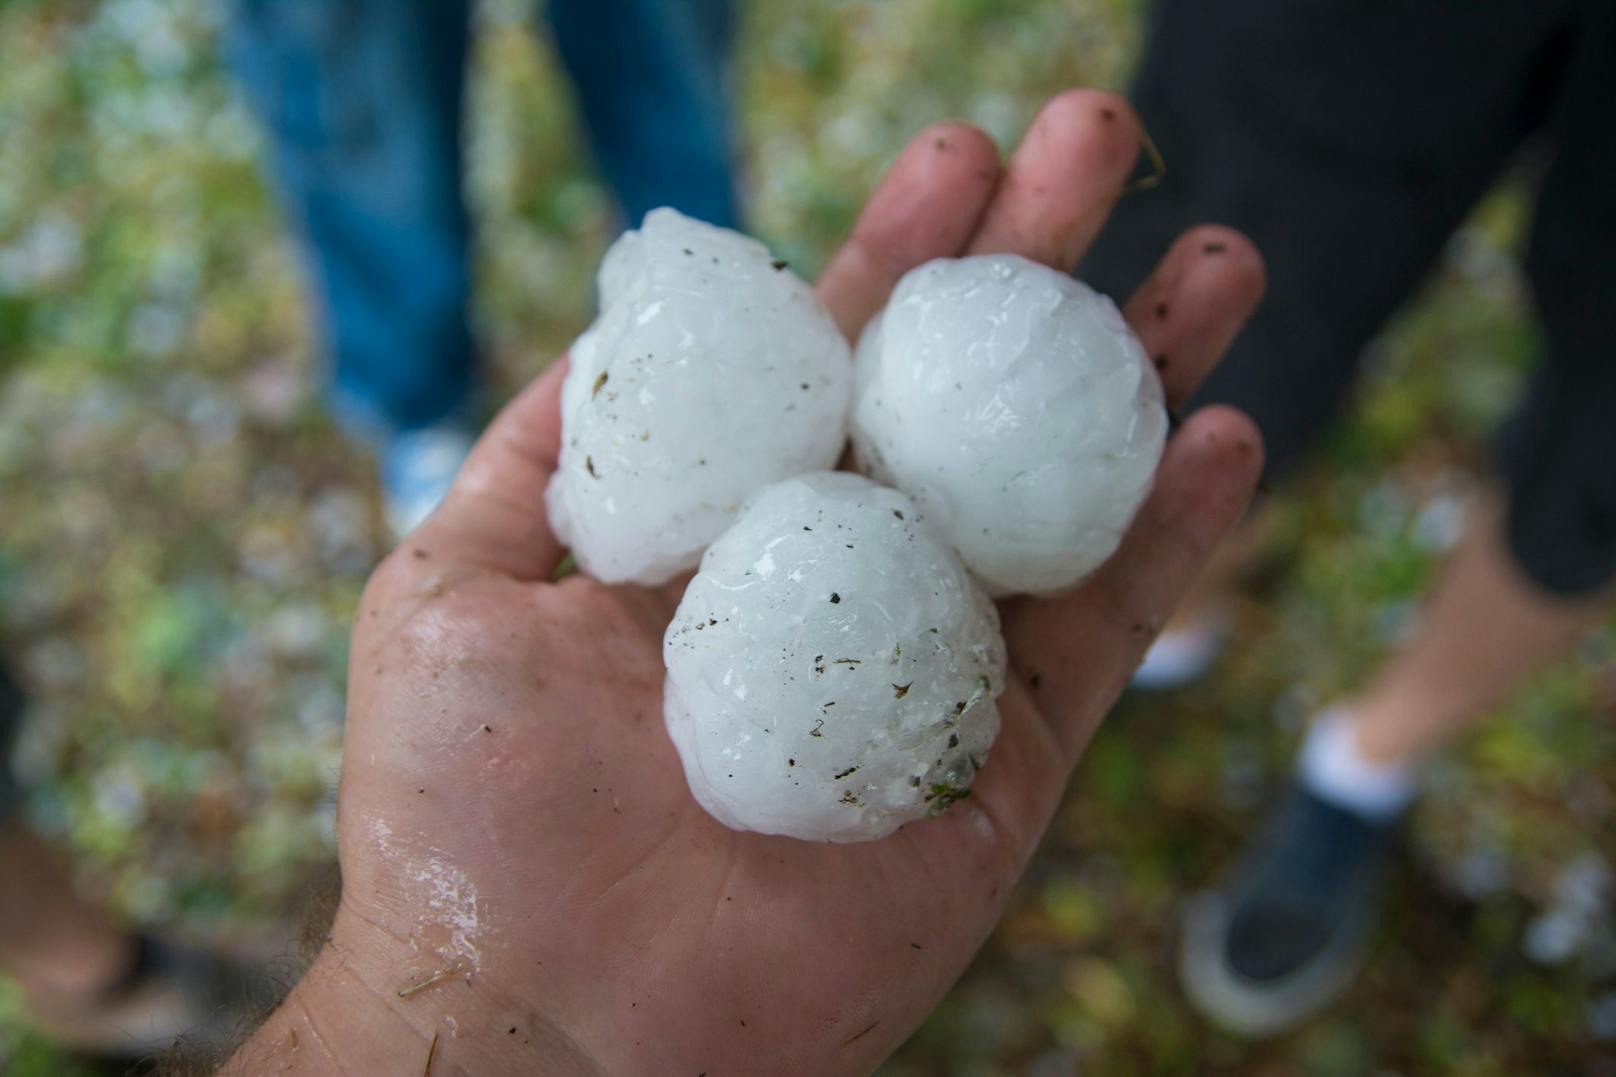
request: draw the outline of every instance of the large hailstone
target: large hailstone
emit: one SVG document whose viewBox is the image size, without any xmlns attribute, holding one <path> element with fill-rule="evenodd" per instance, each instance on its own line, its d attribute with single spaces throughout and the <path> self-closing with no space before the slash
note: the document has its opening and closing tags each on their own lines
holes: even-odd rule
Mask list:
<svg viewBox="0 0 1616 1077">
<path fill-rule="evenodd" d="M 909 494 L 994 595 L 1055 592 L 1079 582 L 1111 555 L 1150 487 L 1168 427 L 1160 379 L 1111 300 L 1066 275 L 1012 254 L 933 260 L 904 276 L 887 306 L 859 341 L 853 437 L 861 469 Z"/>
<path fill-rule="evenodd" d="M 685 217 L 670 209 L 655 209 L 611 246 L 598 273 L 601 314 L 571 349 L 571 367 L 561 392 L 562 444 L 558 467 L 545 495 L 552 526 L 585 571 L 603 581 L 657 584 L 695 566 L 704 548 L 733 521 L 747 495 L 763 485 L 803 472 L 833 466 L 844 445 L 852 378 L 847 346 L 835 324 L 805 283 L 753 239 Z"/>
<path fill-rule="evenodd" d="M 904 823 L 947 808 L 967 790 L 1000 727 L 996 701 L 1004 686 L 1006 656 L 995 609 L 951 550 L 918 516 L 910 498 L 850 473 L 814 473 L 785 481 L 759 492 L 736 523 L 706 553 L 665 635 L 665 720 L 692 792 L 705 809 L 728 827 L 814 840 L 859 841 L 883 837 Z"/>
</svg>

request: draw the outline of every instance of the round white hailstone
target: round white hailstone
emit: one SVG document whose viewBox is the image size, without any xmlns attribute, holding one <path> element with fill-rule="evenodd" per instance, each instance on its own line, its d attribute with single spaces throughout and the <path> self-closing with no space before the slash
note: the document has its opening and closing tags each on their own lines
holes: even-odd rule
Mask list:
<svg viewBox="0 0 1616 1077">
<path fill-rule="evenodd" d="M 665 719 L 693 795 L 710 814 L 732 828 L 836 842 L 876 840 L 912 820 L 941 811 L 965 794 L 1000 727 L 996 700 L 1003 689 L 1006 658 L 996 610 L 957 558 L 904 495 L 853 474 L 826 472 L 790 479 L 759 492 L 735 524 L 709 548 L 665 635 Z"/>
<path fill-rule="evenodd" d="M 909 494 L 993 595 L 1056 592 L 1080 581 L 1111 556 L 1152 483 L 1168 427 L 1160 382 L 1152 365 L 1111 300 L 1064 274 L 1012 254 L 931 261 L 904 276 L 883 313 L 860 339 L 853 438 L 862 471 Z"/>
<path fill-rule="evenodd" d="M 561 399 L 562 443 L 557 470 L 545 494 L 552 526 L 584 571 L 605 582 L 661 583 L 696 564 L 704 548 L 733 521 L 747 495 L 763 485 L 800 473 L 834 465 L 844 445 L 852 376 L 847 343 L 808 285 L 772 258 L 762 243 L 660 208 L 647 214 L 642 229 L 625 233 L 608 251 L 598 276 L 602 313 L 574 345 Z"/>
</svg>

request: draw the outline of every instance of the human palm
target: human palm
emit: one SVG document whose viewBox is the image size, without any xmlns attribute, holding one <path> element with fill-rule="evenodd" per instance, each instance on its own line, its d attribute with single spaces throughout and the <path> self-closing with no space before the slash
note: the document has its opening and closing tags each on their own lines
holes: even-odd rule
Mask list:
<svg viewBox="0 0 1616 1077">
<path fill-rule="evenodd" d="M 481 441 L 444 506 L 379 568 L 364 596 L 354 638 L 340 826 L 343 898 L 331 945 L 302 990 L 309 1015 L 349 993 L 378 999 L 387 1016 L 356 1024 L 429 1058 L 433 1073 L 826 1074 L 867 1072 L 902 1040 L 946 991 L 991 929 L 1055 807 L 1085 742 L 1202 561 L 1245 506 L 1259 466 L 1258 436 L 1244 417 L 1222 408 L 1199 411 L 1171 439 L 1152 494 L 1116 557 L 1075 594 L 1000 605 L 1011 660 L 999 738 L 968 800 L 877 842 L 830 845 L 726 830 L 695 804 L 662 723 L 662 637 L 681 590 L 608 587 L 578 575 L 550 582 L 564 554 L 544 519 L 542 491 L 558 451 L 560 363 L 509 406 Z M 1098 230 L 1138 155 L 1138 126 L 1124 102 L 1108 95 L 1074 90 L 1047 105 L 1006 167 L 979 131 L 953 123 L 923 132 L 899 158 L 819 284 L 820 295 L 852 336 L 905 271 L 934 256 L 1009 250 L 1069 269 Z M 1180 403 L 1233 337 L 1262 290 L 1261 261 L 1239 235 L 1205 227 L 1183 236 L 1124 310 L 1163 370 L 1170 405 Z M 334 1065 L 345 1050 L 320 1034 Z"/>
</svg>

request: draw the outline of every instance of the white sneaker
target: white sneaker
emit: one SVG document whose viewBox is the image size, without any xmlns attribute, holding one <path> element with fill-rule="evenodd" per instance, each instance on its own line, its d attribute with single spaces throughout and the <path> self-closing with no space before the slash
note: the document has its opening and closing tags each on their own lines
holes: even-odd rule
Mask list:
<svg viewBox="0 0 1616 1077">
<path fill-rule="evenodd" d="M 476 432 L 462 421 L 454 420 L 399 434 L 387 443 L 381 455 L 381 475 L 384 491 L 387 522 L 396 542 L 415 529 L 434 511 L 448 491 L 475 442 Z"/>
<path fill-rule="evenodd" d="M 1228 640 L 1231 626 L 1229 615 L 1220 612 L 1206 615 L 1185 626 L 1169 628 L 1161 633 L 1147 652 L 1131 681 L 1132 688 L 1148 691 L 1165 691 L 1179 688 L 1204 676 L 1220 657 Z"/>
</svg>

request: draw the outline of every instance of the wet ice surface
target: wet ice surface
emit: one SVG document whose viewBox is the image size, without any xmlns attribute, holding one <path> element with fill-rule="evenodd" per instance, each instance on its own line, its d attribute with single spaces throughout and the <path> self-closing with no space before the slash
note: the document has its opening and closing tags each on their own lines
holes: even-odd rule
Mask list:
<svg viewBox="0 0 1616 1077">
<path fill-rule="evenodd" d="M 904 276 L 883 314 L 869 326 L 859 344 L 853 439 L 863 471 L 908 493 L 993 594 L 1057 592 L 1078 582 L 1109 558 L 1150 487 L 1168 429 L 1161 386 L 1149 359 L 1110 300 L 1066 275 L 1011 254 L 931 261 Z"/>
<path fill-rule="evenodd" d="M 849 473 L 817 473 L 782 482 L 763 491 L 706 554 L 664 638 L 666 723 L 697 801 L 726 826 L 812 840 L 857 841 L 883 837 L 902 824 L 945 808 L 966 791 L 1000 727 L 996 699 L 1004 687 L 1005 652 L 994 607 L 933 530 L 919 521 L 909 498 Z"/>
<path fill-rule="evenodd" d="M 696 564 L 704 548 L 733 521 L 743 500 L 762 485 L 834 464 L 844 445 L 852 375 L 846 342 L 809 287 L 753 239 L 660 209 L 649 213 L 641 230 L 627 232 L 609 250 L 598 274 L 602 313 L 573 347 L 562 399 L 563 435 L 559 466 L 545 496 L 553 527 L 586 572 L 606 582 L 661 583 Z"/>
</svg>

